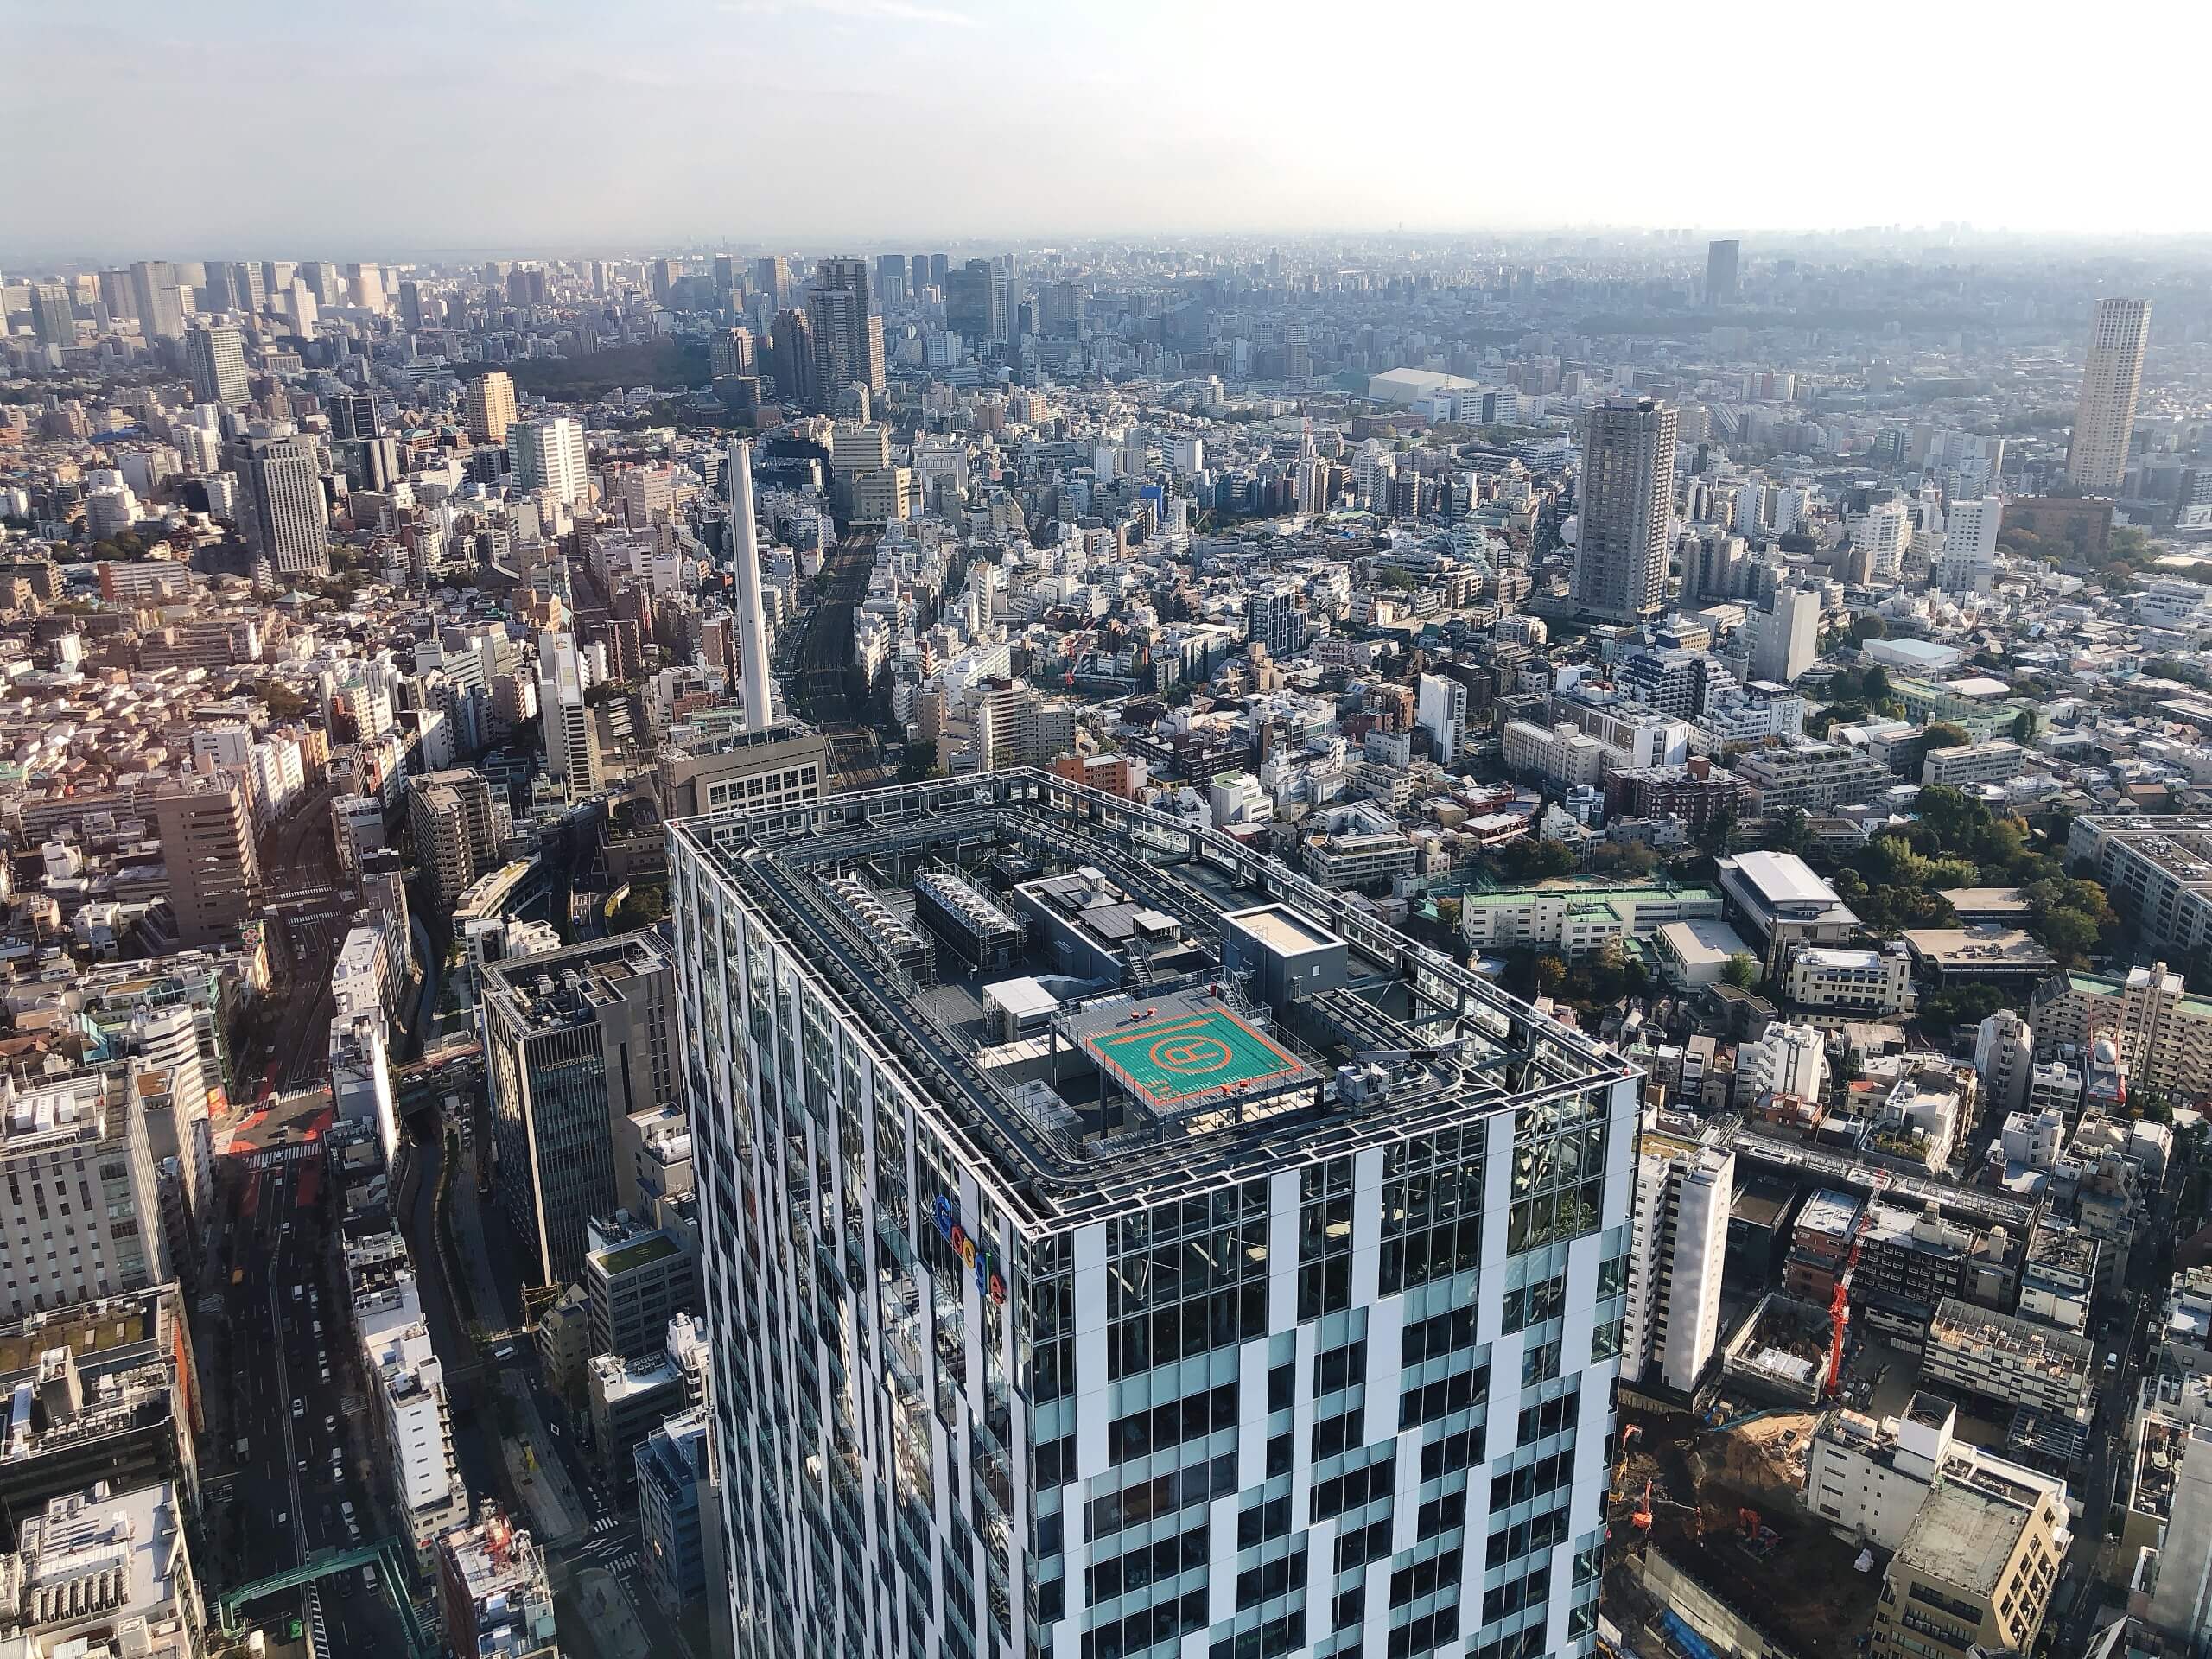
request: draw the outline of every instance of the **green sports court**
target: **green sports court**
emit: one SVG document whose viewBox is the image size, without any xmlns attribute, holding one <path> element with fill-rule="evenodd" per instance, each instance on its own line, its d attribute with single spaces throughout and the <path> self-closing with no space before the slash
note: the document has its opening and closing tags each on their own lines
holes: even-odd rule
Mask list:
<svg viewBox="0 0 2212 1659">
<path fill-rule="evenodd" d="M 1206 1093 L 1231 1093 L 1309 1074 L 1301 1062 L 1233 1012 L 1217 1004 L 1176 998 L 1149 1017 L 1131 1021 L 1129 1012 L 1117 1010 L 1121 1022 L 1092 1027 L 1080 1039 L 1104 1070 L 1156 1109 L 1167 1109 Z"/>
</svg>

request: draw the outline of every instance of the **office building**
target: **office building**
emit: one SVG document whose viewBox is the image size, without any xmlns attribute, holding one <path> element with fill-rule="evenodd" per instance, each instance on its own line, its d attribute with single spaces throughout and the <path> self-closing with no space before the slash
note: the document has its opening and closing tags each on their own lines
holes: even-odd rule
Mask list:
<svg viewBox="0 0 2212 1659">
<path fill-rule="evenodd" d="M 736 607 L 736 641 L 745 732 L 749 734 L 764 734 L 775 723 L 751 462 L 751 443 L 741 439 L 732 441 L 725 462 L 733 543 L 733 582 Z"/>
<path fill-rule="evenodd" d="M 1730 1210 L 1733 1202 L 1735 1154 L 1726 1147 L 1707 1147 L 1669 1129 L 1663 1121 L 1647 1123 L 1640 1143 L 1635 1177 L 1634 1244 L 1630 1262 L 1622 1363 L 1624 1376 L 1686 1395 L 1694 1394 L 1713 1356 L 1719 1340 L 1720 1295 Z"/>
<path fill-rule="evenodd" d="M 169 1482 L 126 1489 L 103 1478 L 78 1491 L 55 1497 L 22 1520 L 19 1548 L 0 1555 L 0 1637 L 10 1652 L 30 1659 L 200 1659 L 208 1644 L 205 1607 L 190 1554 L 187 1524 L 193 1508 L 185 1492 Z"/>
<path fill-rule="evenodd" d="M 1736 239 L 1713 239 L 1709 242 L 1705 289 L 1707 308 L 1717 309 L 1732 305 L 1738 299 L 1740 243 Z"/>
<path fill-rule="evenodd" d="M 721 817 L 670 826 L 671 889 L 700 1201 L 728 1575 L 738 1649 L 783 1655 L 1142 1650 L 1168 1640 L 1289 1654 L 1322 1638 L 1373 1652 L 1399 1640 L 1418 1583 L 1420 1645 L 1583 1656 L 1595 1644 L 1595 1560 L 1625 1299 L 1638 1080 L 1598 1046 L 1231 839 L 1038 771 L 986 772 L 831 798 L 796 824 Z M 1043 1011 L 1050 1041 L 982 1048 L 922 1015 L 919 997 L 850 944 L 824 887 L 863 846 L 871 859 L 988 883 L 987 861 L 1009 858 L 1127 894 L 1101 909 L 1079 960 L 1145 984 L 1148 1020 L 1081 991 Z M 1395 1046 L 1383 1007 L 1417 976 L 1428 988 L 1421 1033 L 1469 1064 L 1417 1070 L 1356 1058 Z M 1343 981 L 1225 972 L 1223 913 L 1240 911 L 1239 950 L 1342 952 Z M 1050 976 L 1075 933 L 1031 926 L 995 978 Z M 859 1434 L 805 1406 L 843 1390 L 882 1402 L 885 1433 Z M 837 1521 L 888 1512 L 890 1529 Z"/>
<path fill-rule="evenodd" d="M 659 752 L 654 779 L 656 798 L 664 818 L 688 817 L 723 809 L 776 810 L 819 799 L 830 772 L 827 739 L 817 731 L 786 725 L 753 734 L 737 728 L 701 725 L 675 728 Z"/>
<path fill-rule="evenodd" d="M 329 573 L 328 513 L 317 446 L 285 427 L 280 434 L 248 437 L 234 448 L 232 468 L 240 485 L 239 522 L 250 553 L 257 560 L 266 560 L 280 576 L 323 576 Z"/>
<path fill-rule="evenodd" d="M 1923 1659 L 1930 1654 L 2029 1652 L 2034 1649 L 2065 1555 L 2067 1513 L 2061 1500 L 2040 1487 L 2009 1488 L 1946 1480 L 1935 1484 L 1888 1565 L 1872 1632 L 1872 1659 Z"/>
<path fill-rule="evenodd" d="M 1828 1014 L 1894 1014 L 1907 1012 L 1914 1006 L 1910 952 L 1902 942 L 1890 942 L 1877 949 L 1802 946 L 1789 957 L 1786 996 L 1790 1004 Z"/>
<path fill-rule="evenodd" d="M 502 371 L 493 370 L 468 382 L 465 396 L 465 418 L 467 435 L 478 443 L 503 444 L 517 416 L 514 385 L 510 376 Z"/>
<path fill-rule="evenodd" d="M 533 1283 L 564 1286 L 582 1279 L 592 1221 L 615 1210 L 614 1121 L 671 1102 L 676 1095 L 669 961 L 660 935 L 632 933 L 487 966 L 483 976 L 482 1017 L 500 1204 L 532 1255 Z"/>
<path fill-rule="evenodd" d="M 712 1471 L 711 1414 L 703 1405 L 664 1419 L 638 1449 L 635 1458 L 642 1557 L 652 1592 L 671 1618 L 707 1594 L 711 1582 L 708 1552 L 719 1499 Z"/>
<path fill-rule="evenodd" d="M 436 1580 L 445 1645 L 456 1655 L 486 1659 L 559 1659 L 556 1615 L 547 1564 L 528 1531 L 514 1528 L 502 1511 L 493 1506 L 474 1525 L 454 1530 L 440 1541 Z"/>
<path fill-rule="evenodd" d="M 697 1266 L 683 1236 L 623 1211 L 591 1220 L 582 1279 L 588 1299 L 589 1351 L 637 1357 L 659 1351 L 671 1318 L 697 1309 Z"/>
<path fill-rule="evenodd" d="M 594 1355 L 586 1364 L 592 1450 L 610 1489 L 619 1501 L 627 1500 L 639 1473 L 638 1453 L 666 1419 L 701 1406 L 706 1396 L 709 1365 L 704 1325 L 690 1315 L 679 1315 L 668 1324 L 662 1345 L 651 1354 L 633 1358 L 613 1354 Z"/>
<path fill-rule="evenodd" d="M 326 402 L 334 442 L 375 439 L 379 430 L 376 397 L 369 392 L 343 392 L 333 394 Z"/>
<path fill-rule="evenodd" d="M 512 421 L 506 428 L 506 441 L 510 449 L 512 486 L 518 492 L 537 490 L 558 501 L 573 505 L 588 505 L 591 491 L 585 436 L 581 422 L 563 416 Z"/>
<path fill-rule="evenodd" d="M 2094 313 L 2067 460 L 2068 478 L 2080 491 L 2091 495 L 2118 495 L 2125 481 L 2132 432 L 2148 341 L 2151 301 L 2112 296 L 2100 301 Z"/>
<path fill-rule="evenodd" d="M 23 1085 L 0 1079 L 0 1168 L 12 1192 L 31 1199 L 13 1224 L 0 1230 L 0 1319 L 11 1319 L 143 1289 L 169 1278 L 169 1262 L 162 1201 L 145 1114 L 128 1091 L 129 1077 L 76 1072 Z M 67 1235 L 66 1247 L 56 1248 L 48 1232 L 58 1227 Z M 54 1208 L 76 1211 L 73 1219 L 54 1216 Z"/>
<path fill-rule="evenodd" d="M 259 872 L 251 810 L 245 785 L 234 773 L 192 774 L 159 787 L 151 798 L 151 818 L 162 849 L 169 904 L 180 943 L 188 948 L 234 943 L 243 925 L 253 915 L 258 899 Z"/>
<path fill-rule="evenodd" d="M 974 259 L 944 275 L 946 327 L 979 349 L 987 342 L 1003 340 L 1007 337 L 1007 320 L 1003 311 L 1002 291 L 989 260 Z"/>
<path fill-rule="evenodd" d="M 1614 621 L 1637 622 L 1660 611 L 1663 601 L 1669 568 L 1677 417 L 1676 410 L 1656 400 L 1614 398 L 1590 409 L 1586 418 L 1579 499 L 1580 537 L 1575 556 L 1572 595 L 1578 606 Z"/>
<path fill-rule="evenodd" d="M 1957 1484 L 2032 1504 L 2045 1493 L 2064 1508 L 2068 1493 L 2065 1481 L 2003 1459 L 1958 1436 L 1956 1407 L 1932 1394 L 1915 1393 L 1898 1416 L 1878 1419 L 1850 1409 L 1832 1409 L 1819 1420 L 1806 1450 L 1805 1505 L 1850 1542 L 1873 1544 L 1891 1554 L 1899 1551 L 1930 1496 L 1941 1484 Z"/>
<path fill-rule="evenodd" d="M 188 374 L 198 402 L 242 409 L 251 398 L 240 331 L 232 327 L 219 325 L 196 325 L 185 334 L 185 353 Z"/>
</svg>

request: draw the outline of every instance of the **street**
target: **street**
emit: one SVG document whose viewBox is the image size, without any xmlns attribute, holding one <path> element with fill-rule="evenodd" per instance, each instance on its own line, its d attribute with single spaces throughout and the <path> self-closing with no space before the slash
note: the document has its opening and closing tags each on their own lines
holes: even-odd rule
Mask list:
<svg viewBox="0 0 2212 1659">
<path fill-rule="evenodd" d="M 351 1503 L 360 1542 L 395 1535 L 373 1484 L 378 1457 L 340 1271 L 324 1249 L 321 1166 L 311 1161 L 245 1174 L 239 1186 L 228 1262 L 233 1277 L 224 1295 L 226 1343 L 217 1375 L 227 1384 L 210 1399 L 210 1440 L 230 1452 L 233 1468 L 222 1483 L 221 1516 L 210 1521 L 222 1582 L 259 1578 L 297 1564 L 315 1551 L 353 1544 L 343 1506 Z M 304 1588 L 283 1592 L 245 1611 L 257 1624 L 302 1617 L 319 1659 L 390 1659 L 403 1642 L 402 1626 L 384 1594 L 368 1592 L 360 1570 Z"/>
</svg>

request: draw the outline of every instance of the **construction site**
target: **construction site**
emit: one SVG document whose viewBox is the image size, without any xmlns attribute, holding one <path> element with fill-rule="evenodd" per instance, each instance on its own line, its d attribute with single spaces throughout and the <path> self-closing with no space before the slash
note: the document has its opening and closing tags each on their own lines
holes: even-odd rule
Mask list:
<svg viewBox="0 0 2212 1659">
<path fill-rule="evenodd" d="M 1847 1659 L 1869 1627 L 1882 1582 L 1881 1564 L 1871 1553 L 1838 1539 L 1802 1509 L 1808 1446 L 1820 1415 L 1812 1410 L 1758 1411 L 1716 1424 L 1695 1414 L 1624 1408 L 1620 1414 L 1621 1445 L 1608 1510 L 1605 1601 L 1629 1647 L 1643 1655 L 1680 1654 L 1700 1659 L 1732 1651 L 1808 1659 Z M 1719 1630 L 1734 1634 L 1725 1647 L 1712 1638 Z"/>
</svg>

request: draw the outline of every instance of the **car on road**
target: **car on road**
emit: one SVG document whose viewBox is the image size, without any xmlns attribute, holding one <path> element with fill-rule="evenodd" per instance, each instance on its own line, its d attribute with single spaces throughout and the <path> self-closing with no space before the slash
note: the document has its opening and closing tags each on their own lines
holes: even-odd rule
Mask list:
<svg viewBox="0 0 2212 1659">
<path fill-rule="evenodd" d="M 303 1294 L 301 1285 L 296 1284 L 291 1287 L 291 1299 L 295 1303 L 301 1300 Z"/>
<path fill-rule="evenodd" d="M 337 1427 L 337 1420 L 334 1414 L 327 1414 L 325 1420 L 326 1431 L 334 1432 Z"/>
<path fill-rule="evenodd" d="M 291 1414 L 296 1419 L 302 1418 L 306 1414 L 303 1402 L 301 1398 L 296 1397 L 291 1402 Z"/>
</svg>

